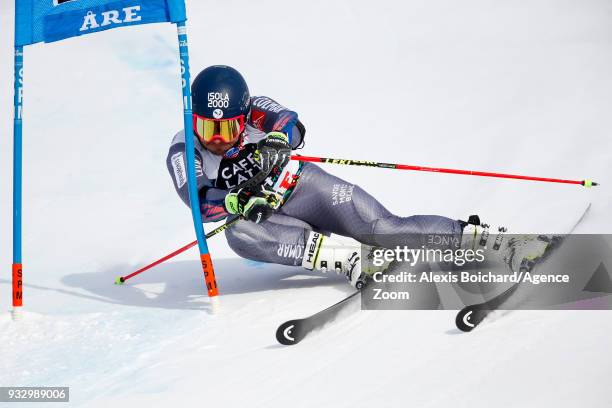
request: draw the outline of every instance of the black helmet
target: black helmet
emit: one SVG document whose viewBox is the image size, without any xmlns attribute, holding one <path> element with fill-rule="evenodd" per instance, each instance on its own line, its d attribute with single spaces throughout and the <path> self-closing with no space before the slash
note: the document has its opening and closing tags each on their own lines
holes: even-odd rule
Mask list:
<svg viewBox="0 0 612 408">
<path fill-rule="evenodd" d="M 224 119 L 234 118 L 244 114 L 245 122 L 250 110 L 250 94 L 246 82 L 240 73 L 235 69 L 231 67 L 223 65 L 215 65 L 206 68 L 199 73 L 193 82 L 191 88 L 192 93 L 193 113 L 196 115 L 211 119 Z"/>
</svg>

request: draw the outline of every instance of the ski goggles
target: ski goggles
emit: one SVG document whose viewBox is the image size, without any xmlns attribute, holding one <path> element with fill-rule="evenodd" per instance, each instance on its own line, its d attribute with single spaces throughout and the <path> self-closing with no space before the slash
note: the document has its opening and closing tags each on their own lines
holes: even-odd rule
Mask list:
<svg viewBox="0 0 612 408">
<path fill-rule="evenodd" d="M 218 140 L 223 143 L 229 143 L 235 140 L 243 131 L 245 127 L 245 115 L 240 115 L 232 118 L 220 119 L 214 119 L 206 118 L 196 114 L 193 114 L 193 125 L 195 133 L 203 143 L 208 143 L 215 140 Z"/>
</svg>

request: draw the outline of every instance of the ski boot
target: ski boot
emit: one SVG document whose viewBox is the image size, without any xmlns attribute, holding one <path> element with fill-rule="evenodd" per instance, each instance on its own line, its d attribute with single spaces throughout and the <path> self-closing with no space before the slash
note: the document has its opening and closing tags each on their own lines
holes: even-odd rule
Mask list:
<svg viewBox="0 0 612 408">
<path fill-rule="evenodd" d="M 310 270 L 317 270 L 322 272 L 333 271 L 344 274 L 351 285 L 360 291 L 363 288 L 375 271 L 373 268 L 367 267 L 365 271 L 362 271 L 361 246 L 358 242 L 347 244 L 335 241 L 315 231 L 311 231 L 305 245 L 305 253 L 302 262 L 303 267 Z"/>
<path fill-rule="evenodd" d="M 541 261 L 556 247 L 561 243 L 563 237 L 559 235 L 518 235 L 510 237 L 506 236 L 508 229 L 502 226 L 493 228 L 488 224 L 481 222 L 477 215 L 471 215 L 467 222 L 461 221 L 463 232 L 461 243 L 461 249 L 483 250 L 486 259 L 507 265 L 512 272 L 531 271 L 535 265 Z M 493 230 L 494 239 L 490 239 L 491 230 Z"/>
</svg>

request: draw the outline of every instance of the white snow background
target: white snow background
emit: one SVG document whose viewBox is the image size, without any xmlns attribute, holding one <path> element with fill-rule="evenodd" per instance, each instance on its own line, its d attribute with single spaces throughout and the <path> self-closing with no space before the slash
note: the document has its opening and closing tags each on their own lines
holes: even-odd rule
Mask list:
<svg viewBox="0 0 612 408">
<path fill-rule="evenodd" d="M 118 287 L 113 280 L 195 239 L 189 211 L 175 194 L 164 162 L 170 138 L 183 125 L 175 28 L 166 24 L 125 28 L 25 49 L 24 161 L 24 318 L 16 324 L 10 318 L 13 31 L 13 1 L 2 1 L 0 9 L 0 386 L 71 386 L 71 406 L 101 406 L 314 407 L 610 407 L 610 392 L 612 316 L 611 312 L 514 312 L 465 336 L 454 328 L 454 311 L 355 312 L 291 348 L 276 345 L 275 328 L 287 319 L 305 316 L 342 298 L 350 290 L 344 279 L 237 259 L 221 236 L 209 241 L 220 287 L 222 312 L 211 314 L 195 249 Z M 254 95 L 268 95 L 298 112 L 308 131 L 304 154 L 570 178 L 592 178 L 603 185 L 589 190 L 576 186 L 326 165 L 326 170 L 362 186 L 397 214 L 439 214 L 462 219 L 472 213 L 516 231 L 563 231 L 567 217 L 588 201 L 593 208 L 579 232 L 611 232 L 612 3 L 604 0 L 461 1 L 219 1 L 188 1 L 192 77 L 210 64 L 231 64 L 243 73 Z"/>
</svg>

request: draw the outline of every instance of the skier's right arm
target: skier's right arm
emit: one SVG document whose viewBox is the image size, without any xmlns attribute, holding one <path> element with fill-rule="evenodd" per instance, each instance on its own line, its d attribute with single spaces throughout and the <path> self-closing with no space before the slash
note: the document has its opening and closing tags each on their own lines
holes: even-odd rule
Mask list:
<svg viewBox="0 0 612 408">
<path fill-rule="evenodd" d="M 202 157 L 199 151 L 195 150 L 195 162 L 197 186 L 201 213 L 203 222 L 215 222 L 224 219 L 228 214 L 224 206 L 224 201 L 228 191 L 212 187 L 213 183 L 204 173 L 202 163 Z M 173 184 L 178 194 L 184 203 L 190 208 L 190 204 L 187 179 L 187 173 L 185 151 L 185 146 L 184 142 L 178 142 L 171 145 L 167 158 L 167 167 L 173 181 Z"/>
</svg>

